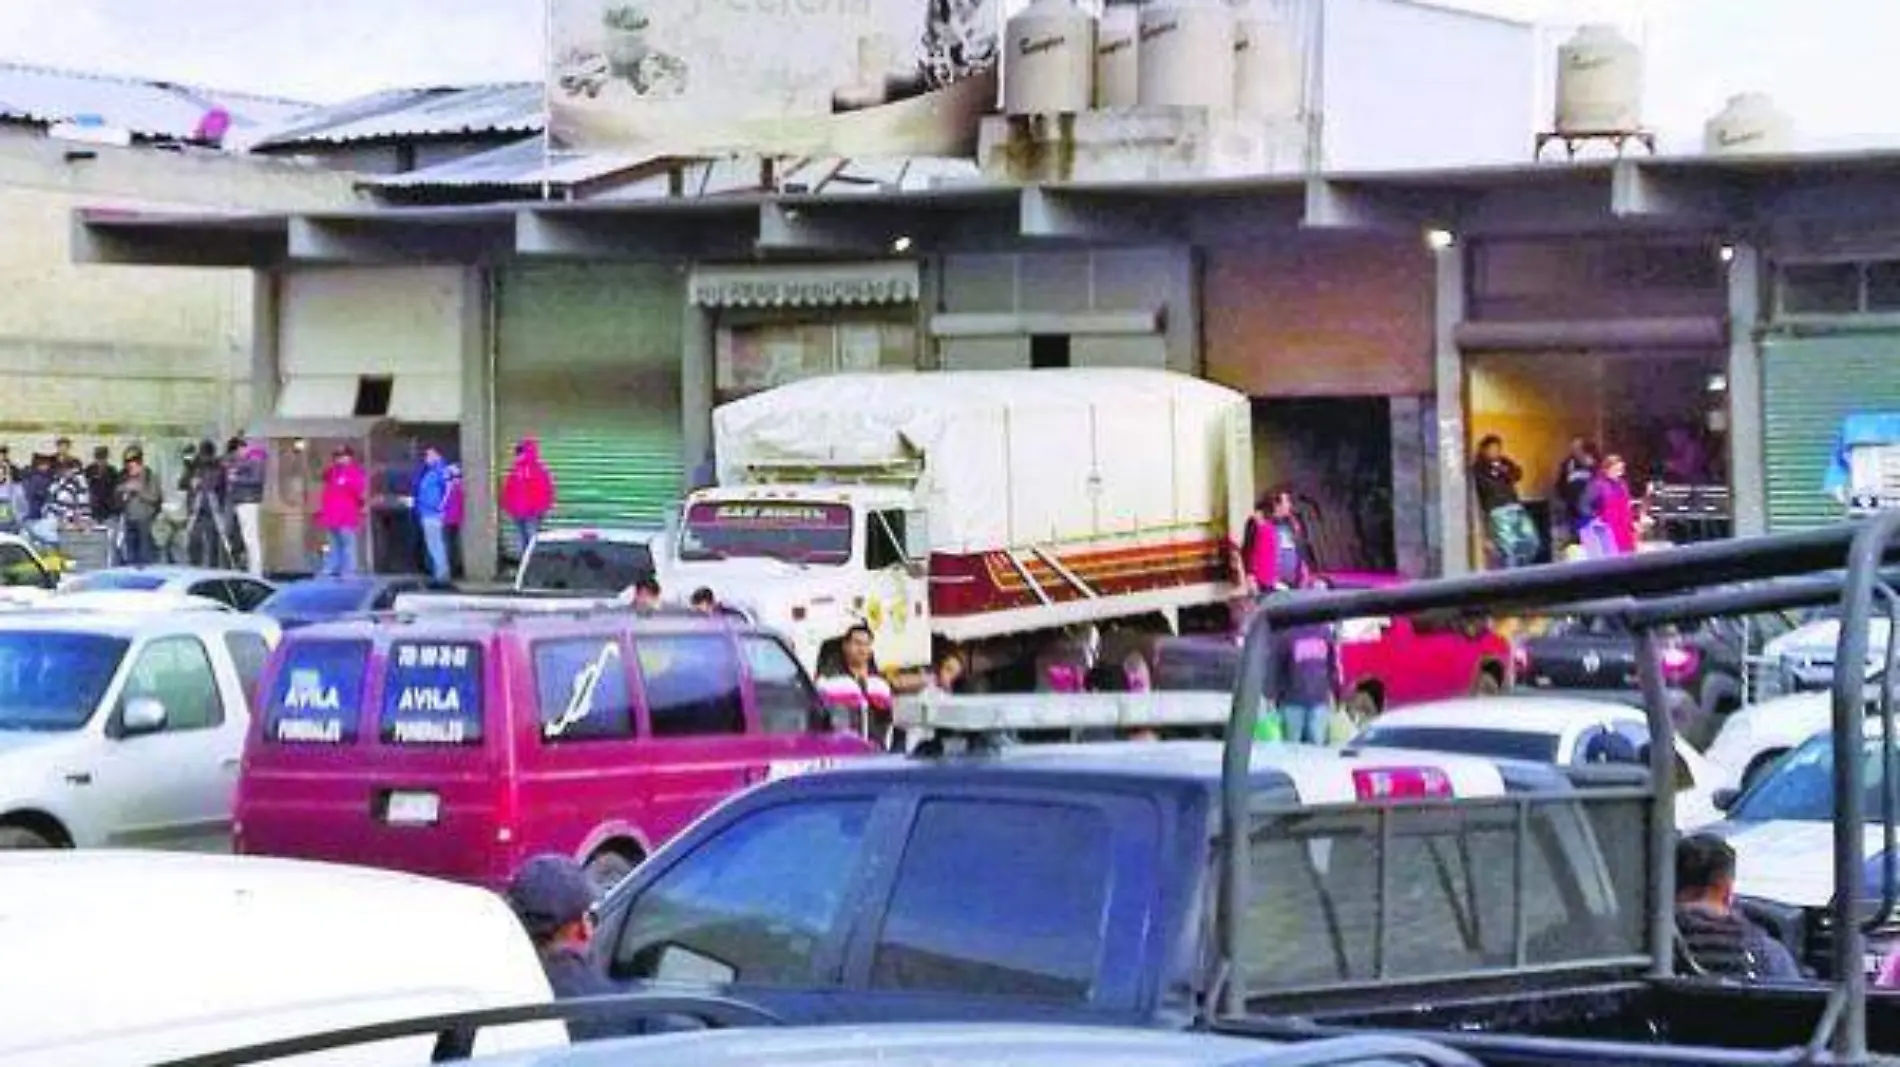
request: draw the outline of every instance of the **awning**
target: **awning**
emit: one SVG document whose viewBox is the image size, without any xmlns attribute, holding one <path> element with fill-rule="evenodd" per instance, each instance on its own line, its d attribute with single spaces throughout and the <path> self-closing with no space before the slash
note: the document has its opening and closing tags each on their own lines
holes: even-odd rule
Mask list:
<svg viewBox="0 0 1900 1067">
<path fill-rule="evenodd" d="M 919 266 L 915 261 L 796 266 L 722 266 L 695 268 L 689 290 L 692 304 L 705 307 L 793 307 L 904 304 L 918 301 L 921 289 Z"/>
</svg>

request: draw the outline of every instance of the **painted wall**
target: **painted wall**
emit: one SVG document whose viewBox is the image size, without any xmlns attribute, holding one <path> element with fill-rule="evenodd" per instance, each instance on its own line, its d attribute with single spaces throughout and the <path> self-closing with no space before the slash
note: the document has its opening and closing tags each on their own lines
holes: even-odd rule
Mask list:
<svg viewBox="0 0 1900 1067">
<path fill-rule="evenodd" d="M 197 152 L 182 153 L 72 145 L 11 131 L 0 133 L 0 309 L 0 439 L 13 445 L 16 460 L 31 449 L 50 450 L 52 437 L 67 432 L 81 447 L 222 433 L 249 414 L 250 352 L 253 340 L 253 282 L 249 271 L 78 265 L 71 260 L 72 213 L 83 206 L 166 211 L 321 208 L 357 203 L 349 178 L 292 166 Z"/>
<path fill-rule="evenodd" d="M 450 422 L 460 420 L 462 404 L 465 301 L 481 299 L 478 292 L 467 292 L 465 271 L 458 267 L 305 269 L 287 273 L 282 280 L 279 349 L 282 390 L 279 413 L 304 417 L 349 418 L 359 376 L 394 377 L 389 416 L 409 421 Z"/>
<path fill-rule="evenodd" d="M 1202 289 L 1207 377 L 1257 397 L 1308 397 L 1423 394 L 1432 391 L 1433 301 L 1434 276 L 1431 255 L 1422 240 L 1409 237 L 1307 233 L 1252 247 L 1218 246 L 1206 250 Z"/>
<path fill-rule="evenodd" d="M 939 262 L 936 311 L 954 314 L 1048 314 L 1133 311 L 1162 313 L 1160 357 L 1167 368 L 1190 374 L 1200 373 L 1194 254 L 1179 246 L 1078 252 L 949 256 Z M 1076 337 L 1071 341 L 1074 366 L 1157 365 L 1155 346 L 1122 337 Z M 955 365 L 969 369 L 998 369 L 1029 366 L 1028 345 L 1025 339 L 956 339 Z"/>
</svg>

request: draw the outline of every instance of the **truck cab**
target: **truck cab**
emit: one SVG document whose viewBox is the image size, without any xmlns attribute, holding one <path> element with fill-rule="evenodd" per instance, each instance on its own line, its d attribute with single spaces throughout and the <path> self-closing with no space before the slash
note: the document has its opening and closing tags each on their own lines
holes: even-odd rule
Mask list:
<svg viewBox="0 0 1900 1067">
<path fill-rule="evenodd" d="M 932 657 L 927 514 L 908 490 L 893 487 L 780 484 L 699 490 L 686 499 L 664 572 L 675 596 L 708 587 L 721 602 L 786 635 L 805 670 L 815 672 L 822 647 L 861 620 L 873 630 L 879 666 L 887 670 L 926 666 Z"/>
</svg>

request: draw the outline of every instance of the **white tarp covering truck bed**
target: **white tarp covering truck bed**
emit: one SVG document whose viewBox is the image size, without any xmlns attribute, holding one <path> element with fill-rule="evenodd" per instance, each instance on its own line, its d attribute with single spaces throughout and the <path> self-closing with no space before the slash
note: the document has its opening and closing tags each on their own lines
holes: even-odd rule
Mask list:
<svg viewBox="0 0 1900 1067">
<path fill-rule="evenodd" d="M 1017 546 L 1191 537 L 1202 532 L 1235 536 L 1251 503 L 1251 431 L 1249 402 L 1239 393 L 1187 375 L 1143 369 L 1071 369 L 1067 370 L 834 375 L 797 382 L 723 405 L 713 414 L 720 485 L 807 482 L 855 470 L 914 471 L 916 498 L 928 511 L 932 550 L 960 554 Z"/>
</svg>

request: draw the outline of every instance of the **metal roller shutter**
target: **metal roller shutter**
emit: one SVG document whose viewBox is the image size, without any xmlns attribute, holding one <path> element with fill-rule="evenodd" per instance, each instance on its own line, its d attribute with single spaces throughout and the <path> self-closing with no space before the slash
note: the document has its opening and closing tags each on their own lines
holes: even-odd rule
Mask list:
<svg viewBox="0 0 1900 1067">
<path fill-rule="evenodd" d="M 682 484 L 681 354 L 685 293 L 682 275 L 667 265 L 558 265 L 513 267 L 496 273 L 497 339 L 495 382 L 498 467 L 511 461 L 513 443 L 526 435 L 538 437 L 557 486 L 557 507 L 550 525 L 658 525 L 679 496 Z M 514 556 L 519 548 L 504 522 L 504 554 Z"/>
<path fill-rule="evenodd" d="M 1813 528 L 1844 518 L 1843 506 L 1822 490 L 1823 480 L 1843 417 L 1858 412 L 1900 411 L 1900 334 L 1867 333 L 1773 339 L 1764 344 L 1763 371 L 1764 459 L 1769 526 L 1775 532 Z"/>
</svg>

